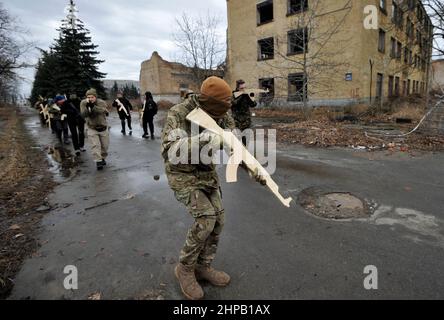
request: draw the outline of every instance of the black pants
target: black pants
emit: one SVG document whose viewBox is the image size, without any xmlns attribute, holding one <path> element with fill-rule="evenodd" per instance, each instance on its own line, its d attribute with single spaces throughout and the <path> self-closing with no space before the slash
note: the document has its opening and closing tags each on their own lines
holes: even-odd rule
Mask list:
<svg viewBox="0 0 444 320">
<path fill-rule="evenodd" d="M 148 135 L 148 126 L 149 124 L 150 134 L 151 132 L 151 137 L 154 137 L 154 117 L 144 117 L 143 120 L 143 125 L 144 135 Z"/>
<path fill-rule="evenodd" d="M 63 142 L 68 142 L 69 140 L 68 124 L 67 121 L 55 120 L 53 118 L 52 122 L 53 124 L 53 128 L 52 128 L 55 132 L 59 141 L 62 143 Z M 63 139 L 62 141 L 62 137 L 63 135 Z"/>
<path fill-rule="evenodd" d="M 79 121 L 69 121 L 68 123 L 69 129 L 71 133 L 74 150 L 77 151 L 84 147 L 85 139 L 84 128 L 85 130 L 85 125 L 83 121 L 77 122 Z"/>
<path fill-rule="evenodd" d="M 131 132 L 132 130 L 132 121 L 131 117 L 120 117 L 121 121 L 122 128 L 122 132 L 126 132 L 126 120 L 128 123 L 128 127 Z"/>
</svg>

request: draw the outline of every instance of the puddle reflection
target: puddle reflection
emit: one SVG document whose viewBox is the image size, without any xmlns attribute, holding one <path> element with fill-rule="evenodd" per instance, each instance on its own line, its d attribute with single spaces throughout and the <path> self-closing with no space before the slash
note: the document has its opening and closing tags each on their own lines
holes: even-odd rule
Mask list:
<svg viewBox="0 0 444 320">
<path fill-rule="evenodd" d="M 78 165 L 78 159 L 74 156 L 70 150 L 66 149 L 62 146 L 58 145 L 52 145 L 48 147 L 48 157 L 50 161 L 53 166 L 52 170 L 54 174 L 64 181 L 73 177 L 76 173 Z"/>
</svg>

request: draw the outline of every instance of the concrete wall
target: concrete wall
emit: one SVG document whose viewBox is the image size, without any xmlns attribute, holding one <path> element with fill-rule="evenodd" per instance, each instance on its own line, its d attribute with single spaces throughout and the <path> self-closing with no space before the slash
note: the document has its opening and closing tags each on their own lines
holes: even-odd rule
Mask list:
<svg viewBox="0 0 444 320">
<path fill-rule="evenodd" d="M 189 68 L 181 64 L 166 61 L 156 52 L 154 52 L 149 60 L 143 62 L 141 66 L 140 81 L 141 94 L 143 94 L 147 91 L 150 91 L 153 95 L 180 96 L 181 89 L 189 89 L 194 91 L 198 91 L 198 86 L 193 80 Z"/>
<path fill-rule="evenodd" d="M 440 59 L 433 62 L 432 67 L 432 81 L 431 79 L 432 85 L 432 89 L 442 91 L 444 91 L 444 59 Z"/>
<path fill-rule="evenodd" d="M 374 98 L 376 90 L 376 75 L 381 72 L 384 76 L 383 95 L 388 96 L 388 75 L 400 77 L 401 91 L 403 81 L 408 79 L 427 83 L 427 72 L 416 69 L 404 63 L 404 49 L 400 60 L 390 58 L 390 37 L 394 37 L 404 45 L 408 44 L 405 34 L 405 25 L 407 13 L 404 17 L 403 30 L 396 28 L 391 22 L 392 2 L 387 0 L 387 15 L 379 12 L 380 25 L 386 32 L 386 52 L 381 54 L 378 50 L 379 30 L 366 30 L 363 25 L 365 5 L 373 4 L 379 9 L 379 0 L 353 0 L 350 10 L 340 10 L 349 1 L 345 0 L 309 0 L 310 8 L 316 6 L 316 10 L 310 10 L 305 13 L 306 17 L 314 13 L 318 16 L 312 20 L 313 39 L 323 44 L 322 48 L 314 40 L 309 45 L 307 61 L 315 66 L 308 69 L 310 80 L 308 89 L 310 104 L 345 105 L 353 102 L 370 101 L 370 92 Z M 236 79 L 244 79 L 250 87 L 258 87 L 260 78 L 274 78 L 276 103 L 284 105 L 288 95 L 288 74 L 302 72 L 300 65 L 303 55 L 287 56 L 287 32 L 296 29 L 303 25 L 302 14 L 287 16 L 287 0 L 274 0 L 274 21 L 266 24 L 257 26 L 257 4 L 263 1 L 251 0 L 227 0 L 228 12 L 228 69 L 227 80 L 234 88 Z M 275 50 L 275 59 L 258 62 L 258 40 L 274 36 Z M 344 22 L 333 36 L 327 41 L 326 36 L 332 28 L 338 26 L 345 16 Z M 414 54 L 419 52 L 419 46 L 410 42 Z M 408 13 L 418 26 L 415 16 L 415 12 Z M 347 73 L 352 73 L 352 81 L 346 81 Z M 372 75 L 370 71 L 370 58 L 374 63 Z M 323 66 L 320 61 L 328 61 Z"/>
</svg>

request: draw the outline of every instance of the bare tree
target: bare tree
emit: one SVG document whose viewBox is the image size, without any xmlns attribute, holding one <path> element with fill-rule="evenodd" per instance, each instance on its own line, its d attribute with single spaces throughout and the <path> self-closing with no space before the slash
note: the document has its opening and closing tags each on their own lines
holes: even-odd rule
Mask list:
<svg viewBox="0 0 444 320">
<path fill-rule="evenodd" d="M 349 66 L 344 56 L 346 45 L 349 40 L 349 35 L 341 29 L 352 8 L 352 0 L 346 1 L 334 11 L 327 9 L 321 5 L 326 1 L 310 1 L 310 7 L 307 0 L 301 0 L 295 3 L 295 8 L 289 7 L 289 15 L 296 14 L 289 31 L 285 36 L 279 36 L 272 42 L 268 44 L 264 43 L 260 45 L 259 60 L 265 60 L 266 64 L 279 74 L 278 78 L 288 78 L 290 88 L 287 100 L 301 103 L 302 110 L 307 117 L 310 113 L 308 106 L 309 96 L 334 89 L 335 83 L 331 79 L 336 78 L 338 73 L 346 72 Z M 268 59 L 267 51 L 273 52 L 273 57 L 278 55 L 279 59 Z M 335 49 L 331 50 L 333 43 Z M 326 18 L 330 23 L 325 23 Z"/>
<path fill-rule="evenodd" d="M 19 77 L 17 72 L 21 69 L 29 67 L 31 65 L 25 61 L 25 55 L 33 48 L 33 44 L 24 39 L 26 31 L 20 28 L 15 18 L 11 16 L 7 10 L 3 8 L 2 2 L 0 4 L 0 101 L 11 101 L 16 94 L 17 93 L 16 88 L 18 84 Z"/>
<path fill-rule="evenodd" d="M 212 15 L 208 12 L 205 16 L 191 16 L 184 12 L 180 18 L 176 18 L 177 30 L 173 35 L 174 41 L 176 45 L 180 50 L 181 58 L 182 62 L 187 66 L 193 69 L 193 76 L 197 82 L 201 82 L 209 76 L 214 75 L 215 71 L 222 66 L 225 60 L 225 55 L 226 51 L 224 43 L 221 36 L 217 31 L 221 21 L 218 16 Z"/>
<path fill-rule="evenodd" d="M 423 0 L 423 3 L 431 18 L 434 28 L 434 46 L 435 54 L 439 56 L 444 56 L 444 2 L 441 0 Z"/>
</svg>

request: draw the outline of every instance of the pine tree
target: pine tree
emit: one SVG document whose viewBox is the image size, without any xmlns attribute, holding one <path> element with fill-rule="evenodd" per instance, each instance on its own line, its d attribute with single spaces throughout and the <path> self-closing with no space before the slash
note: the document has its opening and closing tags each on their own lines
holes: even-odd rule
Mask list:
<svg viewBox="0 0 444 320">
<path fill-rule="evenodd" d="M 139 97 L 139 93 L 135 85 L 133 84 L 132 84 L 130 89 L 130 93 L 131 99 L 137 99 Z"/>
<path fill-rule="evenodd" d="M 103 61 L 96 58 L 99 53 L 96 49 L 99 46 L 93 45 L 89 30 L 85 28 L 83 22 L 77 18 L 77 10 L 73 0 L 70 0 L 67 17 L 62 22 L 59 32 L 59 37 L 54 44 L 50 54 L 43 55 L 38 66 L 34 87 L 35 94 L 46 94 L 51 95 L 55 92 L 65 94 L 70 94 L 74 93 L 81 97 L 83 97 L 88 89 L 92 88 L 96 89 L 100 97 L 106 98 L 105 89 L 101 80 L 105 77 L 104 73 L 99 72 L 98 67 Z M 52 62 L 52 70 L 47 67 L 48 59 Z M 46 92 L 36 93 L 40 87 L 45 88 Z M 51 75 L 47 75 L 46 69 L 51 70 Z M 45 84 L 39 84 L 42 80 Z"/>
<path fill-rule="evenodd" d="M 40 95 L 46 98 L 49 97 L 54 97 L 58 92 L 54 70 L 57 70 L 58 66 L 58 62 L 56 57 L 53 51 L 46 52 L 48 51 L 41 50 L 42 56 L 38 62 L 37 67 L 34 83 L 32 90 L 30 99 L 32 103 L 35 103 Z"/>
<path fill-rule="evenodd" d="M 124 88 L 123 89 L 123 95 L 128 98 L 130 95 L 130 90 L 128 86 L 128 84 L 125 84 Z"/>
<path fill-rule="evenodd" d="M 116 99 L 118 91 L 119 91 L 119 87 L 116 80 L 115 82 L 114 80 L 114 84 L 110 91 L 110 96 L 112 100 Z"/>
</svg>

